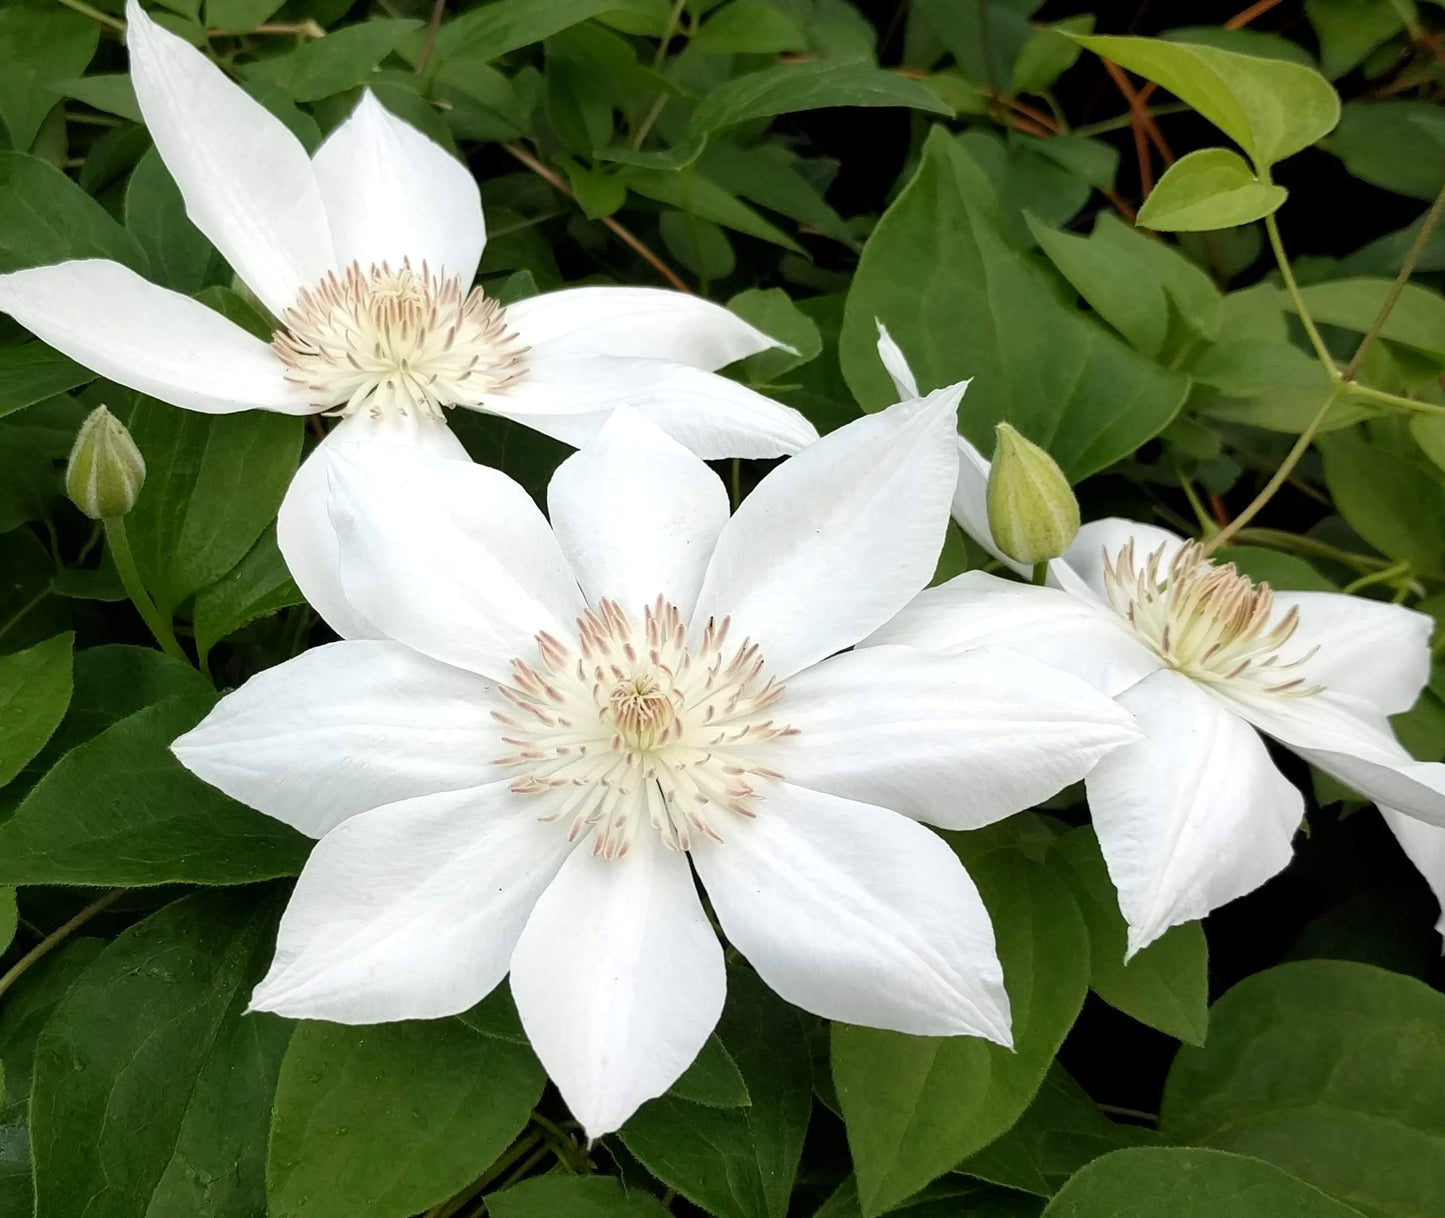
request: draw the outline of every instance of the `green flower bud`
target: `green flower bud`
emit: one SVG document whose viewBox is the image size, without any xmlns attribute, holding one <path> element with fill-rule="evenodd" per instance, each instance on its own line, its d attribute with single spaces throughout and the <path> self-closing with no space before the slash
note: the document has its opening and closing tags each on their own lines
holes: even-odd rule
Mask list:
<svg viewBox="0 0 1445 1218">
<path fill-rule="evenodd" d="M 996 427 L 996 445 L 987 487 L 988 522 L 999 550 L 1012 560 L 1032 566 L 1063 555 L 1081 527 L 1079 507 L 1066 477 L 1052 457 L 1005 422 Z"/>
<path fill-rule="evenodd" d="M 81 425 L 69 459 L 66 476 L 66 495 L 91 519 L 119 518 L 133 509 L 146 476 L 145 462 L 126 427 L 103 405 L 96 408 Z"/>
</svg>

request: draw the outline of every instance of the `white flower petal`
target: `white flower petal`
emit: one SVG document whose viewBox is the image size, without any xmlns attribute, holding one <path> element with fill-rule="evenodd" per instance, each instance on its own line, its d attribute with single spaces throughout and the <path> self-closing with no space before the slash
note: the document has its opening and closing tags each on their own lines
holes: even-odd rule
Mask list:
<svg viewBox="0 0 1445 1218">
<path fill-rule="evenodd" d="M 792 783 L 867 803 L 883 805 L 917 819 L 951 828 L 977 828 L 1029 807 L 1084 776 L 1105 753 L 1140 737 L 1127 712 L 1083 681 L 1022 655 L 992 648 L 945 655 L 891 646 L 861 649 L 831 658 L 791 678 L 777 714 L 800 734 L 778 740 L 757 754 Z"/>
<path fill-rule="evenodd" d="M 1442 915 L 1435 925 L 1438 932 L 1445 937 L 1445 829 L 1424 822 L 1391 809 L 1382 807 L 1381 814 L 1408 857 L 1424 877 L 1442 908 Z"/>
<path fill-rule="evenodd" d="M 485 241 L 485 228 L 478 186 L 468 168 L 413 126 L 388 112 L 367 89 L 349 117 L 329 136 L 313 156 L 314 171 L 330 225 L 337 262 L 343 266 L 355 261 L 363 268 L 385 262 L 396 268 L 407 259 L 416 270 L 426 263 L 431 271 L 460 278 L 464 289 L 472 283 Z"/>
<path fill-rule="evenodd" d="M 257 408 L 292 414 L 310 414 L 316 409 L 284 377 L 285 367 L 269 346 L 202 303 L 151 283 L 119 263 L 103 260 L 78 260 L 0 274 L 0 308 L 48 344 L 104 377 L 177 406 L 208 413 L 227 413 Z"/>
<path fill-rule="evenodd" d="M 881 321 L 875 318 L 878 335 L 877 347 L 880 359 L 893 382 L 899 401 L 921 398 L 915 377 L 901 349 Z"/>
<path fill-rule="evenodd" d="M 1429 641 L 1433 625 L 1431 617 L 1404 607 L 1365 598 L 1325 592 L 1275 592 L 1276 616 L 1281 616 L 1294 606 L 1299 609 L 1299 624 L 1286 649 L 1286 659 L 1318 648 L 1314 655 L 1292 671 L 1307 682 L 1365 698 L 1387 715 L 1403 712 L 1413 705 L 1430 674 Z"/>
<path fill-rule="evenodd" d="M 1092 592 L 1099 597 L 1105 597 L 1103 566 L 1105 553 L 1113 560 L 1128 541 L 1133 540 L 1136 566 L 1141 565 L 1150 554 L 1163 546 L 1165 564 L 1186 540 L 1165 528 L 1121 518 L 1112 517 L 1085 523 L 1064 557 L 1067 566 L 1084 581 Z"/>
<path fill-rule="evenodd" d="M 988 645 L 1008 648 L 1075 675 L 1107 694 L 1115 695 L 1161 667 L 1158 659 L 1111 610 L 1093 600 L 1082 600 L 1058 589 L 1022 584 L 972 570 L 920 594 L 895 617 L 866 640 L 867 646 L 894 642 L 927 650 L 949 650 Z"/>
<path fill-rule="evenodd" d="M 800 413 L 727 378 L 688 365 L 662 360 L 575 353 L 528 352 L 523 378 L 487 402 L 487 409 L 579 448 L 594 439 L 613 409 L 625 402 L 705 461 L 729 457 L 770 458 L 796 452 L 817 439 L 817 432 Z"/>
<path fill-rule="evenodd" d="M 695 621 L 731 616 L 735 637 L 757 641 L 771 673 L 781 679 L 854 643 L 884 623 L 926 585 L 934 570 L 947 527 L 949 501 L 957 478 L 957 450 L 954 442 L 957 387 L 853 421 L 823 438 L 772 471 L 744 501 L 721 534 L 699 598 Z"/>
<path fill-rule="evenodd" d="M 718 536 L 729 517 L 728 496 L 719 478 L 697 457 L 625 405 L 614 412 L 596 440 L 560 464 L 548 488 L 549 513 L 559 544 L 591 605 L 607 596 L 620 602 L 630 615 L 637 615 L 660 594 L 689 618 Z"/>
<path fill-rule="evenodd" d="M 722 948 L 702 908 L 685 854 L 666 849 L 657 834 L 643 826 L 625 857 L 609 860 L 596 856 L 585 842 L 575 850 L 535 906 L 512 957 L 511 987 L 528 1039 L 589 1139 L 620 1129 L 641 1103 L 664 1093 L 693 1061 L 722 1014 L 726 982 Z"/>
<path fill-rule="evenodd" d="M 1327 690 L 1295 697 L 1258 693 L 1246 687 L 1222 686 L 1217 692 L 1239 714 L 1313 764 L 1375 802 L 1436 825 L 1445 826 L 1445 763 L 1416 761 L 1397 741 L 1387 720 L 1373 704 L 1350 694 Z"/>
<path fill-rule="evenodd" d="M 507 307 L 508 324 L 537 356 L 594 355 L 664 360 L 710 371 L 781 344 L 720 305 L 694 295 L 664 289 L 637 287 L 585 286 L 548 293 L 521 300 Z"/>
<path fill-rule="evenodd" d="M 388 640 L 327 644 L 260 673 L 221 700 L 201 724 L 175 741 L 172 750 L 185 767 L 229 796 L 317 838 L 351 816 L 398 800 L 495 782 L 502 775 L 491 762 L 508 751 L 490 711 L 507 707 L 481 677 L 436 662 Z"/>
<path fill-rule="evenodd" d="M 968 874 L 947 844 L 924 826 L 888 810 L 781 783 L 769 788 L 754 820 L 727 824 L 722 844 L 706 841 L 693 849 L 693 859 L 727 939 L 746 956 L 764 980 L 785 999 L 826 1018 L 923 1035 L 974 1035 L 1011 1045 L 1009 1006 L 988 914 Z"/>
<path fill-rule="evenodd" d="M 307 600 L 336 633 L 346 639 L 381 638 L 381 633 L 347 600 L 340 578 L 338 541 L 328 508 L 329 454 L 348 444 L 392 445 L 413 449 L 438 458 L 471 461 L 468 453 L 443 420 L 387 412 L 378 417 L 364 411 L 339 421 L 297 470 L 283 500 L 277 518 L 277 542 L 293 578 Z M 345 477 L 346 467 L 329 470 L 339 477 Z"/>
<path fill-rule="evenodd" d="M 1106 755 L 1085 779 L 1092 818 L 1128 926 L 1130 956 L 1175 925 L 1196 919 L 1258 887 L 1290 863 L 1292 838 L 1304 815 L 1303 796 L 1277 771 L 1256 731 L 1188 678 L 1172 670 L 1160 670 L 1123 693 L 1118 701 L 1133 714 L 1147 737 Z"/>
<path fill-rule="evenodd" d="M 126 13 L 132 83 L 149 132 L 185 200 L 188 216 L 216 247 L 237 274 L 278 318 L 294 301 L 300 289 L 316 284 L 335 264 L 329 227 L 310 161 L 303 147 L 282 123 L 236 85 L 201 52 L 147 18 L 137 0 L 127 0 Z"/>
<path fill-rule="evenodd" d="M 562 639 L 570 638 L 584 602 L 545 518 L 524 490 L 500 471 L 467 462 L 429 457 L 410 449 L 371 444 L 342 446 L 327 455 L 330 514 L 339 539 L 341 582 L 347 602 L 381 633 L 438 660 L 505 681 L 513 658 L 536 659 L 536 634 L 544 631 Z"/>
<path fill-rule="evenodd" d="M 559 826 L 540 824 L 504 781 L 479 788 L 424 796 L 358 813 L 330 832 L 313 850 L 281 921 L 274 964 L 252 996 L 252 1007 L 294 1017 L 358 1024 L 447 1016 L 468 1009 L 493 989 L 506 973 L 514 946 L 534 905 L 571 850 Z"/>
</svg>

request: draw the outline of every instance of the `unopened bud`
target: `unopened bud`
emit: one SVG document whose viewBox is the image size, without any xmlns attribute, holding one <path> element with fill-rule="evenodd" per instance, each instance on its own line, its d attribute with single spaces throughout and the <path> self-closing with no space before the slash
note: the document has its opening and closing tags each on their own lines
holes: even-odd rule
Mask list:
<svg viewBox="0 0 1445 1218">
<path fill-rule="evenodd" d="M 1010 559 L 1031 566 L 1061 556 L 1068 548 L 1080 529 L 1079 507 L 1067 479 L 1053 457 L 1005 422 L 996 427 L 996 445 L 987 486 L 988 523 L 999 550 Z"/>
<path fill-rule="evenodd" d="M 88 516 L 95 520 L 123 516 L 134 508 L 145 479 L 145 462 L 126 427 L 104 406 L 98 406 L 82 423 L 70 456 L 66 476 L 66 495 Z"/>
</svg>

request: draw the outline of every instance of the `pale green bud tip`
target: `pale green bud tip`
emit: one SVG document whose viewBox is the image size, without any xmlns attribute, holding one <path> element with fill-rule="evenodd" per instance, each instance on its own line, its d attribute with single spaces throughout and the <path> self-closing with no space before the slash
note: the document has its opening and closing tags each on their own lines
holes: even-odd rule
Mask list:
<svg viewBox="0 0 1445 1218">
<path fill-rule="evenodd" d="M 88 517 L 100 519 L 124 516 L 134 507 L 145 480 L 145 462 L 126 427 L 104 406 L 99 406 L 89 415 L 80 427 L 69 460 L 66 476 L 66 494 Z"/>
<path fill-rule="evenodd" d="M 987 486 L 988 522 L 999 550 L 1012 560 L 1032 566 L 1063 555 L 1077 534 L 1081 523 L 1078 505 L 1067 479 L 1053 457 L 1005 422 L 996 427 L 996 446 Z"/>
</svg>

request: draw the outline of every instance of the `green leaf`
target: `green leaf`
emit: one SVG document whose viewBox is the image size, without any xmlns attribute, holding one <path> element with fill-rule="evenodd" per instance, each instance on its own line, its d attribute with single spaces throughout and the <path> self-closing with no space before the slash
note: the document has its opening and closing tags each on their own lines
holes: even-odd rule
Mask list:
<svg viewBox="0 0 1445 1218">
<path fill-rule="evenodd" d="M 717 1035 L 713 1033 L 705 1043 L 698 1056 L 667 1093 L 671 1097 L 713 1107 L 745 1107 L 751 1104 L 749 1093 L 737 1065 Z"/>
<path fill-rule="evenodd" d="M 146 586 L 164 615 L 170 613 L 191 594 L 218 581 L 242 559 L 275 516 L 298 462 L 304 431 L 304 419 L 259 411 L 227 415 L 206 415 L 142 398 L 129 418 L 129 428 L 147 464 L 147 479 L 136 508 L 125 521 Z"/>
<path fill-rule="evenodd" d="M 835 1024 L 832 1033 L 832 1063 L 865 1217 L 882 1213 L 978 1151 L 1011 1127 L 1030 1104 L 1084 1001 L 1089 971 L 1089 944 L 1083 920 L 1066 886 L 1017 850 L 996 849 L 974 856 L 990 840 L 986 832 L 959 837 L 969 869 L 991 913 L 1013 1014 L 1014 1052 L 972 1037 L 924 1038 Z"/>
<path fill-rule="evenodd" d="M 1432 1218 L 1439 1213 L 1440 1181 L 1445 1178 L 1445 1091 L 1436 1082 L 1445 1076 L 1445 996 L 1416 980 L 1360 963 L 1317 960 L 1286 964 L 1245 979 L 1214 1005 L 1209 1043 L 1204 1049 L 1183 1049 L 1174 1062 L 1165 1089 L 1160 1127 L 1172 1139 L 1258 1155 L 1375 1218 Z"/>
<path fill-rule="evenodd" d="M 487 1197 L 487 1212 L 494 1218 L 666 1218 L 669 1212 L 656 1198 L 637 1190 L 628 1191 L 616 1178 L 593 1176 L 561 1176 L 552 1175 L 532 1179 Z"/>
<path fill-rule="evenodd" d="M 761 0 L 735 0 L 710 15 L 690 43 L 690 48 L 715 53 L 773 54 L 807 49 L 807 37 L 795 21 L 785 13 Z"/>
<path fill-rule="evenodd" d="M 42 343 L 28 342 L 18 346 L 0 348 L 0 418 L 93 380 L 95 374 Z"/>
<path fill-rule="evenodd" d="M 143 155 L 132 174 L 125 193 L 125 224 L 145 252 L 153 281 L 178 292 L 189 295 L 198 292 L 210 282 L 222 263 L 209 241 L 189 220 L 181 194 L 155 148 Z"/>
<path fill-rule="evenodd" d="M 1343 75 L 1364 60 L 1374 48 L 1402 29 L 1402 7 L 1392 0 L 1305 0 L 1304 8 L 1319 41 L 1324 72 L 1332 79 Z"/>
<path fill-rule="evenodd" d="M 1140 1148 L 1117 1151 L 1088 1165 L 1064 1187 L 1044 1212 L 1044 1218 L 1151 1218 L 1155 1215 L 1183 1218 L 1358 1218 L 1359 1213 L 1282 1171 L 1256 1159 L 1208 1150 L 1189 1148 Z"/>
<path fill-rule="evenodd" d="M 65 714 L 72 692 L 72 635 L 63 633 L 27 649 L 0 658 L 0 787 L 10 782 L 49 739 Z"/>
<path fill-rule="evenodd" d="M 719 1029 L 720 1038 L 736 1062 L 752 1102 L 747 1108 L 720 1108 L 667 1097 L 645 1104 L 620 1131 L 624 1144 L 659 1180 L 720 1218 L 785 1218 L 812 1104 L 810 1060 L 799 1014 L 769 991 L 749 969 L 729 969 L 728 1000 Z"/>
<path fill-rule="evenodd" d="M 1217 562 L 1234 564 L 1238 570 L 1256 582 L 1268 582 L 1275 590 L 1338 592 L 1339 586 L 1323 576 L 1306 560 L 1298 556 L 1254 546 L 1237 545 L 1220 548 L 1213 557 Z"/>
<path fill-rule="evenodd" d="M 544 5 L 532 0 L 492 0 L 465 13 L 453 21 L 443 24 L 436 39 L 435 52 L 438 58 L 449 60 L 466 59 L 484 63 L 524 46 L 541 41 L 563 30 L 597 15 L 622 6 L 620 0 L 550 0 Z"/>
<path fill-rule="evenodd" d="M 1085 827 L 1060 837 L 1053 851 L 1079 904 L 1090 938 L 1091 988 L 1109 1004 L 1149 1026 L 1190 1044 L 1204 1044 L 1208 1026 L 1208 946 L 1201 926 L 1197 921 L 1174 927 L 1126 964 L 1127 928 L 1093 829 Z"/>
<path fill-rule="evenodd" d="M 98 47 L 98 25 L 81 15 L 50 8 L 13 5 L 0 9 L 0 115 L 9 133 L 11 147 L 22 152 L 30 149 L 45 117 L 60 101 L 53 84 L 82 74 Z"/>
<path fill-rule="evenodd" d="M 0 152 L 0 213 L 6 220 L 0 227 L 0 273 L 78 258 L 109 258 L 138 270 L 145 270 L 145 256 L 130 235 L 113 220 L 103 207 L 57 168 L 43 160 L 20 153 Z"/>
<path fill-rule="evenodd" d="M 1080 45 L 1168 89 L 1237 142 L 1262 169 L 1311 145 L 1332 130 L 1340 119 L 1340 102 L 1333 88 L 1318 72 L 1295 63 L 1240 54 L 1200 45 L 1130 37 L 1075 36 Z"/>
<path fill-rule="evenodd" d="M 329 32 L 326 37 L 305 42 L 283 55 L 254 62 L 243 70 L 247 79 L 264 81 L 280 88 L 295 102 L 311 102 L 326 98 L 364 83 L 384 58 L 397 49 L 407 36 L 421 27 L 422 22 L 401 18 L 376 18 Z"/>
<path fill-rule="evenodd" d="M 1017 93 L 1042 93 L 1051 88 L 1059 76 L 1076 62 L 1081 52 L 1080 46 L 1065 34 L 1087 34 L 1093 32 L 1095 21 L 1092 13 L 1066 18 L 1052 25 L 1039 28 L 1031 39 L 1020 50 L 1012 68 L 1012 92 Z"/>
<path fill-rule="evenodd" d="M 1142 227 L 1165 231 L 1211 231 L 1249 223 L 1274 213 L 1285 202 L 1288 192 L 1282 187 L 1260 182 L 1246 162 L 1233 151 L 1222 147 L 1192 151 L 1169 167 L 1139 211 L 1138 222 Z"/>
<path fill-rule="evenodd" d="M 248 553 L 225 576 L 196 595 L 193 614 L 197 651 L 204 657 L 218 641 L 253 621 L 286 607 L 304 603 L 304 599 L 293 581 L 277 546 L 274 528 L 268 527 Z"/>
<path fill-rule="evenodd" d="M 1012 1129 L 958 1166 L 960 1172 L 1041 1196 L 1051 1196 L 1075 1171 L 1102 1155 L 1124 1147 L 1157 1143 L 1160 1139 L 1155 1131 L 1111 1121 L 1057 1062 L 1050 1069 L 1037 1095 Z"/>
<path fill-rule="evenodd" d="M 462 1189 L 491 1163 L 526 1126 L 545 1085 L 545 1074 L 528 1048 L 479 1034 L 455 1018 L 352 1027 L 316 1022 L 301 1022 L 285 1055 L 276 1091 L 267 1177 L 270 1218 L 403 1218 L 438 1203 Z"/>
<path fill-rule="evenodd" d="M 298 873 L 311 843 L 286 825 L 234 802 L 186 771 L 168 751 L 172 741 L 199 721 L 215 700 L 210 697 L 176 696 L 126 717 L 66 754 L 26 797 L 13 816 L 0 827 L 0 883 L 33 884 L 148 885 L 174 882 L 232 884 Z"/>
<path fill-rule="evenodd" d="M 787 113 L 833 107 L 906 107 L 951 116 L 952 110 L 924 86 L 865 62 L 817 60 L 781 65 L 734 78 L 705 94 L 693 113 L 690 130 L 697 134 L 712 134 L 742 122 Z"/>
<path fill-rule="evenodd" d="M 622 168 L 619 175 L 629 188 L 640 194 L 701 218 L 770 242 L 797 253 L 803 253 L 802 247 L 784 232 L 726 190 L 692 168 L 677 172 L 628 165 Z"/>
<path fill-rule="evenodd" d="M 263 1176 L 266 1132 L 274 1083 L 291 1024 L 268 1014 L 243 1014 L 251 990 L 271 952 L 278 900 L 247 893 L 193 895 L 174 902 L 123 933 L 101 953 L 57 1006 L 37 1041 L 30 1121 L 35 1160 L 36 1218 L 70 1218 L 83 1212 L 93 1218 L 226 1218 L 264 1212 Z"/>
<path fill-rule="evenodd" d="M 18 910 L 16 900 L 16 889 L 12 886 L 0 887 L 0 953 L 6 950 L 12 945 L 18 926 Z M 0 1094 L 3 1094 L 3 1062 L 0 1062 Z"/>
<path fill-rule="evenodd" d="M 901 347 L 925 391 L 976 376 L 961 410 L 960 429 L 975 443 L 991 451 L 994 424 L 1006 420 L 1048 450 L 1075 482 L 1126 456 L 1169 424 L 1188 390 L 1187 378 L 1155 366 L 1063 300 L 1056 282 L 1035 257 L 1018 251 L 1003 237 L 997 200 L 980 168 L 941 127 L 929 135 L 919 170 L 873 230 L 849 293 L 840 347 L 843 372 L 853 393 L 868 410 L 890 405 L 897 396 L 878 358 L 875 319 L 883 321 Z"/>
<path fill-rule="evenodd" d="M 1393 279 L 1360 277 L 1307 285 L 1300 290 L 1306 306 L 1317 322 L 1340 326 L 1361 333 L 1368 331 L 1393 290 Z M 1382 338 L 1409 346 L 1445 366 L 1445 297 L 1421 285 L 1408 282 L 1400 293 L 1379 333 Z"/>
<path fill-rule="evenodd" d="M 747 358 L 742 365 L 750 382 L 767 385 L 789 370 L 816 358 L 822 351 L 822 336 L 817 326 L 781 288 L 760 289 L 752 288 L 738 294 L 726 302 L 730 310 L 770 336 L 785 344 L 787 348 L 776 348 Z"/>
<path fill-rule="evenodd" d="M 1445 112 L 1436 104 L 1419 101 L 1390 100 L 1349 103 L 1344 107 L 1339 125 L 1323 146 L 1340 159 L 1352 175 L 1374 185 L 1418 199 L 1433 199 L 1445 183 Z"/>
<path fill-rule="evenodd" d="M 263 23 L 281 7 L 282 0 L 205 0 L 205 24 L 210 28 L 233 31 L 248 31 Z"/>
<path fill-rule="evenodd" d="M 1324 458 L 1326 483 L 1341 515 L 1357 533 L 1383 554 L 1408 562 L 1419 572 L 1445 572 L 1445 481 L 1439 468 L 1415 445 L 1403 420 L 1387 419 L 1321 436 L 1317 442 Z"/>
</svg>

